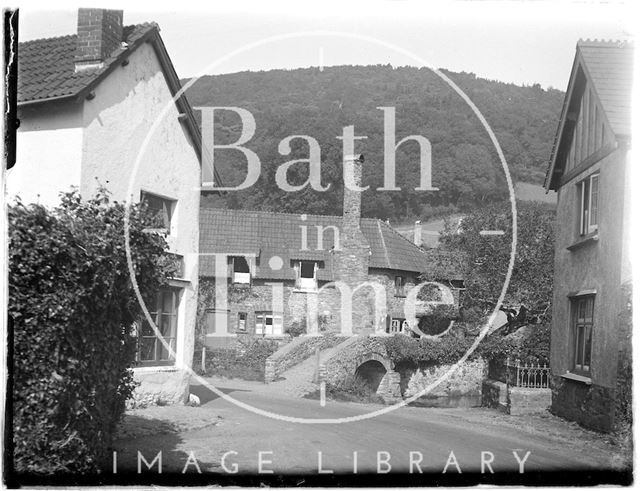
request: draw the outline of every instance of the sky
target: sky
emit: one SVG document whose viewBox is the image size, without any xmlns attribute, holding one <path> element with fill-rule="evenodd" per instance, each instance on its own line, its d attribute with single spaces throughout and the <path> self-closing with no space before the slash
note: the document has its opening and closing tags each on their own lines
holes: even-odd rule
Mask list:
<svg viewBox="0 0 640 491">
<path fill-rule="evenodd" d="M 151 7 L 130 0 L 125 4 L 84 1 L 81 6 L 123 9 L 125 25 L 155 20 L 159 25 L 162 37 L 179 76 L 185 78 L 199 75 L 316 66 L 383 64 L 425 66 L 474 73 L 478 76 L 520 85 L 538 83 L 544 88 L 553 87 L 565 91 L 578 39 L 630 39 L 636 32 L 630 3 L 574 1 L 505 1 L 477 0 L 430 2 L 413 0 L 325 1 L 308 2 L 235 0 L 202 3 L 154 1 Z M 19 35 L 21 41 L 75 33 L 78 6 L 67 2 L 56 2 L 57 11 L 50 10 L 50 4 L 34 4 L 21 8 Z"/>
</svg>

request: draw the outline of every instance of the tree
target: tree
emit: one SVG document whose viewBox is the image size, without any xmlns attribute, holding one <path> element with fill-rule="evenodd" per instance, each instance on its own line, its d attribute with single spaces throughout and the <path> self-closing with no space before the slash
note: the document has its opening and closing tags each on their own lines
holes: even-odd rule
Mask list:
<svg viewBox="0 0 640 491">
<path fill-rule="evenodd" d="M 13 466 L 18 473 L 43 474 L 96 471 L 99 461 L 106 456 L 118 421 L 134 388 L 132 373 L 136 344 L 131 327 L 143 315 L 131 283 L 126 257 L 124 225 L 125 205 L 110 202 L 106 192 L 100 191 L 95 198 L 83 202 L 75 192 L 63 195 L 61 205 L 51 210 L 35 204 L 26 206 L 19 202 L 9 207 L 9 298 L 8 313 L 13 321 Z M 143 299 L 149 304 L 174 270 L 163 237 L 145 228 L 153 223 L 144 205 L 134 205 L 130 211 L 130 232 L 131 256 L 138 286 Z"/>
<path fill-rule="evenodd" d="M 463 307 L 467 315 L 479 319 L 491 312 L 497 303 L 507 275 L 510 258 L 513 228 L 510 203 L 502 202 L 475 210 L 464 218 L 457 230 L 450 226 L 440 238 L 445 249 L 462 255 L 466 290 L 463 299 Z M 527 315 L 520 319 L 521 325 L 531 320 L 532 315 L 537 316 L 537 322 L 548 322 L 550 318 L 550 307 L 553 289 L 554 234 L 554 210 L 548 206 L 540 203 L 519 201 L 517 205 L 517 245 L 514 265 L 509 285 L 502 306 L 505 310 L 515 310 L 516 315 L 525 307 Z M 504 235 L 482 235 L 483 230 L 504 231 Z"/>
</svg>

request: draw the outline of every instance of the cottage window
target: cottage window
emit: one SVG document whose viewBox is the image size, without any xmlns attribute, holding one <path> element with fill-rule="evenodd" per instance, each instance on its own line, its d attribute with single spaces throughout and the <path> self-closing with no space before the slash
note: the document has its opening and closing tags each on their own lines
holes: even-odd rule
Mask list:
<svg viewBox="0 0 640 491">
<path fill-rule="evenodd" d="M 395 279 L 395 296 L 398 297 L 405 297 L 405 278 L 402 276 L 396 276 Z"/>
<path fill-rule="evenodd" d="M 175 209 L 176 201 L 169 199 L 143 191 L 141 194 L 141 201 L 146 204 L 151 214 L 153 215 L 155 224 L 153 228 L 170 232 L 173 215 Z"/>
<path fill-rule="evenodd" d="M 175 360 L 176 339 L 177 333 L 177 317 L 180 293 L 179 289 L 162 289 L 157 297 L 155 305 L 150 310 L 150 316 L 165 342 L 169 345 L 173 353 L 168 350 L 158 338 L 145 317 L 142 321 L 138 339 L 137 361 L 142 365 L 171 365 Z"/>
<path fill-rule="evenodd" d="M 301 290 L 313 291 L 317 289 L 317 277 L 318 263 L 314 261 L 297 261 L 297 264 L 294 266 L 296 271 L 296 287 Z"/>
<path fill-rule="evenodd" d="M 573 369 L 576 373 L 589 375 L 590 370 L 591 351 L 594 311 L 595 295 L 588 295 L 571 299 L 572 332 L 573 340 Z"/>
<path fill-rule="evenodd" d="M 392 318 L 390 324 L 387 329 L 387 333 L 394 334 L 403 332 L 408 326 L 408 324 L 404 318 Z"/>
<path fill-rule="evenodd" d="M 232 264 L 232 283 L 237 284 L 250 284 L 251 275 L 250 274 L 250 270 L 248 262 L 245 257 L 238 256 L 231 258 Z"/>
<path fill-rule="evenodd" d="M 237 331 L 240 332 L 246 332 L 246 327 L 247 313 L 243 312 L 239 312 L 238 314 L 237 325 Z"/>
<path fill-rule="evenodd" d="M 283 317 L 281 313 L 265 312 L 256 312 L 256 320 L 255 333 L 259 335 L 272 336 L 282 335 L 283 329 Z"/>
<path fill-rule="evenodd" d="M 599 180 L 599 173 L 595 173 L 579 183 L 580 201 L 580 208 L 581 212 L 580 221 L 580 235 L 585 235 L 596 232 L 598 228 L 598 202 Z"/>
</svg>

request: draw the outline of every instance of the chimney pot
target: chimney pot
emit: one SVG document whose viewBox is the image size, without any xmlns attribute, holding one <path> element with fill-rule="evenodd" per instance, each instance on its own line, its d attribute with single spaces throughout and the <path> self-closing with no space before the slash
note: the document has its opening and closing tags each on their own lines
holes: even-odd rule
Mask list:
<svg viewBox="0 0 640 491">
<path fill-rule="evenodd" d="M 79 8 L 78 13 L 76 53 L 74 58 L 76 71 L 89 68 L 98 68 L 102 66 L 104 61 L 121 45 L 123 33 L 123 10 L 118 10 Z"/>
<path fill-rule="evenodd" d="M 416 246 L 421 247 L 422 245 L 422 233 L 421 220 L 417 220 L 414 224 L 414 239 L 413 241 Z"/>
</svg>

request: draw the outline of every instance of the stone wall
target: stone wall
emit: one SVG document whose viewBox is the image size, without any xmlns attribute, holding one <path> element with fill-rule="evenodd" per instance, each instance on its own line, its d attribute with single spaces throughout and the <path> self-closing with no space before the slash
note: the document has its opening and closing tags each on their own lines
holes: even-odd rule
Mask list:
<svg viewBox="0 0 640 491">
<path fill-rule="evenodd" d="M 315 354 L 316 349 L 322 351 L 337 345 L 342 342 L 344 338 L 330 334 L 319 336 L 301 336 L 295 339 L 291 342 L 283 346 L 277 351 L 267 358 L 265 365 L 265 383 L 275 381 L 280 374 L 289 368 L 298 364 Z"/>
<path fill-rule="evenodd" d="M 545 388 L 532 388 L 510 387 L 508 394 L 509 399 L 508 406 L 508 412 L 512 415 L 518 415 L 542 413 L 547 412 L 551 404 L 552 396 L 551 389 Z"/>
<path fill-rule="evenodd" d="M 583 382 L 570 380 L 563 377 L 553 376 L 552 381 L 552 389 L 553 399 L 551 409 L 552 413 L 561 417 L 578 422 L 587 427 L 600 431 L 609 432 L 613 427 L 615 406 L 614 393 L 612 389 L 594 384 L 588 385 Z"/>
<path fill-rule="evenodd" d="M 371 287 L 362 287 L 353 295 L 352 310 L 353 333 L 382 331 L 386 329 L 387 317 L 405 319 L 404 307 L 406 298 L 395 294 L 395 275 L 401 275 L 405 278 L 406 292 L 418 283 L 417 274 L 399 271 L 370 269 L 367 281 L 378 283 L 384 287 L 386 304 L 379 306 L 376 314 L 375 296 Z M 320 292 L 306 292 L 296 289 L 293 281 L 285 280 L 272 280 L 283 287 L 283 322 L 285 334 L 289 327 L 295 323 L 306 322 L 308 333 L 313 327 L 306 321 L 308 312 L 316 310 L 319 319 L 317 323 L 319 333 L 335 332 L 339 333 L 343 324 L 341 316 L 341 298 L 338 290 L 330 287 L 322 288 L 326 283 L 320 283 Z M 220 342 L 212 338 L 228 335 L 255 335 L 256 312 L 273 310 L 273 288 L 270 280 L 254 279 L 250 287 L 228 286 L 228 333 L 208 333 L 206 344 L 220 346 Z M 200 282 L 200 296 L 198 319 L 198 331 L 202 334 L 206 333 L 206 310 L 215 308 L 215 281 L 210 278 L 202 278 Z M 237 331 L 237 319 L 240 312 L 247 313 L 246 332 Z M 316 306 L 309 310 L 310 302 Z"/>
<path fill-rule="evenodd" d="M 422 405 L 449 406 L 456 407 L 461 405 L 468 407 L 480 406 L 482 399 L 482 387 L 485 371 L 485 364 L 484 360 L 479 359 L 462 363 L 459 368 L 427 393 L 419 397 L 416 402 Z M 441 365 L 422 370 L 416 370 L 410 378 L 404 394 L 405 398 L 414 396 L 419 393 L 442 377 L 451 369 L 452 365 Z"/>
</svg>

